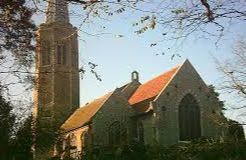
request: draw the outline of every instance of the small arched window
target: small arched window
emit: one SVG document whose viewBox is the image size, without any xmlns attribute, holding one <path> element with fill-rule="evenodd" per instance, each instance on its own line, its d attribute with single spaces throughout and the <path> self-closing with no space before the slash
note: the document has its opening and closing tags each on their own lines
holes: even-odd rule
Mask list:
<svg viewBox="0 0 246 160">
<path fill-rule="evenodd" d="M 112 146 L 117 146 L 125 144 L 127 141 L 127 130 L 125 126 L 125 125 L 118 121 L 116 121 L 112 123 L 109 127 L 109 144 Z"/>
<path fill-rule="evenodd" d="M 190 94 L 187 94 L 181 101 L 179 107 L 179 122 L 180 140 L 183 141 L 189 141 L 193 139 L 197 138 L 201 136 L 200 115 L 200 109 L 195 98 Z"/>
</svg>

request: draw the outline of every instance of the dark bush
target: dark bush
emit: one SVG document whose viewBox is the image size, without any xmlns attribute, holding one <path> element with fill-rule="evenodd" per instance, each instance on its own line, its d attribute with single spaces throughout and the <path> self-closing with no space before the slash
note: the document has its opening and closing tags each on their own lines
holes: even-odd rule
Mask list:
<svg viewBox="0 0 246 160">
<path fill-rule="evenodd" d="M 166 147 L 157 144 L 153 146 L 144 146 L 138 143 L 130 145 L 126 145 L 121 147 L 110 148 L 102 147 L 96 147 L 92 148 L 86 152 L 83 157 L 86 160 L 229 160 L 227 159 L 234 160 L 246 160 L 246 140 L 236 141 L 238 142 L 232 141 L 225 141 L 227 142 L 217 140 L 209 139 L 200 139 L 202 140 L 185 143 L 181 143 Z"/>
</svg>

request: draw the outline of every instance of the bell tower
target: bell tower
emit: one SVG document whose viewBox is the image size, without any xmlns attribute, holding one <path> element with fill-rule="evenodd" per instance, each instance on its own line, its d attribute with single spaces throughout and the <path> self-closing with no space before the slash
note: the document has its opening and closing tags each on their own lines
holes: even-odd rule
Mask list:
<svg viewBox="0 0 246 160">
<path fill-rule="evenodd" d="M 35 129 L 35 148 L 34 146 L 35 159 L 46 159 L 46 156 L 52 156 L 53 153 L 52 148 L 52 143 L 54 143 L 54 138 L 60 126 L 79 106 L 79 80 L 78 57 L 78 50 L 77 29 L 71 25 L 69 21 L 68 6 L 67 2 L 64 0 L 49 0 L 45 23 L 41 24 L 37 32 L 36 67 L 37 75 L 34 96 L 34 107 Z"/>
</svg>

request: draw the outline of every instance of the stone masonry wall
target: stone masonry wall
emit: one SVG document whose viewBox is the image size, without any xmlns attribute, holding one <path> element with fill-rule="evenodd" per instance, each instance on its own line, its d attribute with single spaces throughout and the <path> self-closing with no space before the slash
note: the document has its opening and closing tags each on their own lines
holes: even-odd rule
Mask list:
<svg viewBox="0 0 246 160">
<path fill-rule="evenodd" d="M 128 142 L 132 136 L 131 119 L 130 117 L 133 113 L 132 109 L 129 105 L 127 101 L 124 96 L 122 96 L 120 92 L 116 90 L 105 103 L 103 106 L 97 113 L 93 119 L 92 124 L 92 130 L 94 145 L 107 146 L 109 143 L 109 135 L 108 131 L 109 127 L 113 122 L 118 121 L 124 124 L 127 128 L 127 136 Z"/>
<path fill-rule="evenodd" d="M 207 87 L 203 81 L 195 70 L 190 63 L 186 61 L 184 65 L 180 69 L 178 73 L 171 82 L 165 90 L 155 100 L 155 110 L 157 118 L 158 135 L 158 139 L 159 143 L 164 145 L 177 143 L 179 140 L 179 130 L 178 113 L 178 109 L 180 102 L 185 95 L 189 93 L 193 95 L 196 99 L 200 108 L 201 118 L 201 135 L 205 137 L 215 137 L 221 134 L 218 126 L 214 122 L 214 120 L 209 115 L 214 114 L 212 110 L 219 111 L 218 103 L 214 101 L 214 98 L 210 95 Z M 220 112 L 214 113 L 216 114 Z"/>
</svg>

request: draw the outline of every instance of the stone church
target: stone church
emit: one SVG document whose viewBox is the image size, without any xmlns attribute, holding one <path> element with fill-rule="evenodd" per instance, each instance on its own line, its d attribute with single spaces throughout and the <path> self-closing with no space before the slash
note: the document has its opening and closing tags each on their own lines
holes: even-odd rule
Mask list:
<svg viewBox="0 0 246 160">
<path fill-rule="evenodd" d="M 33 113 L 36 120 L 35 125 L 36 132 L 35 139 L 35 155 L 36 159 L 45 159 L 47 156 L 59 154 L 59 147 L 65 150 L 68 146 L 72 146 L 68 153 L 74 156 L 82 153 L 85 148 L 92 146 L 118 146 L 131 143 L 133 141 L 138 141 L 146 145 L 152 145 L 156 143 L 163 145 L 168 145 L 177 143 L 181 141 L 189 141 L 201 137 L 220 137 L 223 133 L 223 128 L 214 121 L 214 116 L 220 117 L 224 119 L 217 100 L 209 91 L 207 86 L 190 62 L 186 60 L 181 64 L 155 77 L 144 83 L 139 82 L 139 73 L 135 71 L 131 73 L 131 81 L 119 88 L 98 98 L 83 106 L 79 106 L 79 80 L 77 28 L 73 27 L 69 22 L 68 7 L 64 0 L 49 0 L 48 9 L 45 23 L 41 24 L 38 31 L 37 44 L 37 58 L 36 69 L 38 72 L 37 81 L 34 94 L 34 108 Z M 42 145 L 53 142 L 52 137 L 58 133 L 58 129 L 62 137 L 61 144 L 55 144 L 48 148 Z"/>
</svg>

